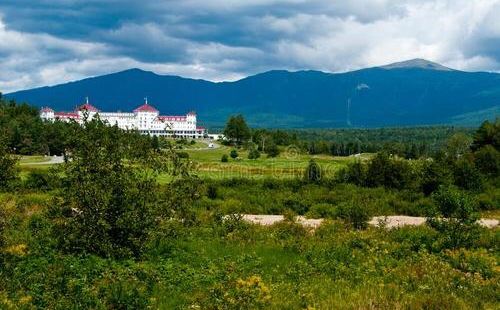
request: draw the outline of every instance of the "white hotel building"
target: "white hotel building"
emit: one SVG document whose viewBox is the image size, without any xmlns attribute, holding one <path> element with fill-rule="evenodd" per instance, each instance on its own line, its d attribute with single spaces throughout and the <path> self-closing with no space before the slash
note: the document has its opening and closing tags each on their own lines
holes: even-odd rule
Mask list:
<svg viewBox="0 0 500 310">
<path fill-rule="evenodd" d="M 197 127 L 197 117 L 195 113 L 191 112 L 185 115 L 179 116 L 165 116 L 159 115 L 159 111 L 149 104 L 146 99 L 144 104 L 140 106 L 130 113 L 116 112 L 102 112 L 88 102 L 88 97 L 86 102 L 73 112 L 56 112 L 50 108 L 46 107 L 42 108 L 40 112 L 40 116 L 43 120 L 52 121 L 58 120 L 67 122 L 72 121 L 82 124 L 86 114 L 88 115 L 88 119 L 91 119 L 97 115 L 104 122 L 111 126 L 115 125 L 124 130 L 138 130 L 140 133 L 158 136 L 164 136 L 184 138 L 202 138 L 206 136 L 206 130 L 202 127 Z"/>
</svg>

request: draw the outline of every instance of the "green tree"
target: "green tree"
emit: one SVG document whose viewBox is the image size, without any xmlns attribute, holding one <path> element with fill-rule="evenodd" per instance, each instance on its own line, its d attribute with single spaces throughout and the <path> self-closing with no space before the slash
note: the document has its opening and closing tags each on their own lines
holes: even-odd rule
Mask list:
<svg viewBox="0 0 500 310">
<path fill-rule="evenodd" d="M 474 154 L 474 161 L 477 168 L 483 173 L 490 176 L 498 176 L 500 173 L 500 152 L 491 145 L 485 145 L 478 150 Z"/>
<path fill-rule="evenodd" d="M 266 148 L 266 152 L 268 156 L 269 157 L 273 158 L 279 156 L 280 152 L 280 151 L 277 145 L 273 142 L 274 143 L 270 143 Z"/>
<path fill-rule="evenodd" d="M 251 146 L 248 155 L 249 160 L 250 159 L 256 159 L 260 158 L 260 151 L 256 148 L 258 147 Z"/>
<path fill-rule="evenodd" d="M 371 187 L 384 186 L 398 189 L 402 189 L 408 186 L 412 179 L 412 169 L 407 162 L 408 161 L 389 157 L 385 152 L 377 153 L 377 155 L 369 162 L 366 177 L 366 184 Z"/>
<path fill-rule="evenodd" d="M 320 165 L 313 159 L 311 159 L 308 164 L 305 171 L 304 177 L 305 181 L 310 182 L 318 182 L 321 180 L 322 176 L 322 170 Z"/>
<path fill-rule="evenodd" d="M 486 121 L 482 123 L 482 124 L 475 133 L 473 142 L 471 147 L 473 151 L 475 151 L 486 145 L 492 145 L 496 150 L 500 150 L 500 118 L 497 118 L 495 122 L 491 123 L 490 121 Z"/>
<path fill-rule="evenodd" d="M 59 225 L 56 233 L 64 250 L 91 253 L 107 257 L 127 257 L 140 255 L 150 229 L 154 223 L 153 209 L 157 199 L 155 192 L 155 178 L 144 169 L 133 163 L 134 158 L 129 137 L 116 127 L 108 127 L 98 119 L 87 123 L 81 128 L 77 128 L 72 136 L 70 159 L 64 167 L 63 187 L 59 198 L 61 202 L 54 214 L 61 218 L 56 221 Z"/>
<path fill-rule="evenodd" d="M 441 187 L 438 191 L 432 195 L 438 208 L 437 213 L 427 219 L 428 224 L 439 232 L 441 236 L 440 241 L 440 248 L 447 248 L 472 247 L 479 238 L 480 228 L 477 222 L 479 216 L 475 209 L 474 202 L 468 195 L 454 188 L 446 187 Z"/>
<path fill-rule="evenodd" d="M 469 136 L 463 133 L 456 133 L 447 140 L 446 149 L 446 150 L 449 156 L 456 159 L 464 155 L 469 149 L 472 143 L 472 138 Z"/>
<path fill-rule="evenodd" d="M 479 171 L 475 166 L 474 162 L 468 159 L 463 158 L 456 161 L 453 168 L 453 172 L 455 184 L 461 188 L 468 190 L 481 190 L 483 186 L 483 177 Z"/>
<path fill-rule="evenodd" d="M 14 156 L 9 153 L 6 146 L 0 140 L 0 190 L 4 190 L 10 187 L 14 181 L 18 178 L 18 170 L 16 166 L 18 160 Z"/>
<path fill-rule="evenodd" d="M 245 143 L 251 136 L 251 132 L 243 116 L 241 114 L 230 117 L 227 122 L 225 128 L 223 132 L 226 137 L 238 145 Z"/>
<path fill-rule="evenodd" d="M 349 163 L 346 168 L 340 171 L 338 176 L 340 181 L 355 184 L 359 186 L 363 186 L 366 184 L 367 170 L 367 166 L 361 160 L 356 160 L 356 161 Z"/>
<path fill-rule="evenodd" d="M 442 185 L 450 185 L 452 182 L 452 177 L 451 172 L 448 166 L 444 161 L 436 160 L 431 159 L 431 160 L 425 162 L 422 171 L 422 175 L 421 188 L 425 195 L 429 195 L 438 189 Z"/>
</svg>

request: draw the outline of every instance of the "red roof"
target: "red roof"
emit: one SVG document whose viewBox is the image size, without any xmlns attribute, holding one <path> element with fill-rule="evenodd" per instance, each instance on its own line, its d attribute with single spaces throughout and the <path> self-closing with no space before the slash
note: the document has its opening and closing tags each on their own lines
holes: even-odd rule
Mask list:
<svg viewBox="0 0 500 310">
<path fill-rule="evenodd" d="M 205 130 L 205 127 L 196 127 L 197 130 Z"/>
<path fill-rule="evenodd" d="M 77 109 L 80 111 L 99 112 L 99 110 L 95 107 L 92 105 L 88 103 L 87 103 L 82 105 Z"/>
<path fill-rule="evenodd" d="M 54 112 L 54 110 L 48 107 L 43 107 L 41 110 L 41 112 Z"/>
<path fill-rule="evenodd" d="M 142 105 L 134 110 L 134 112 L 160 112 L 157 109 L 150 105 L 146 103 Z"/>
<path fill-rule="evenodd" d="M 59 118 L 79 118 L 79 117 L 78 113 L 72 112 L 56 112 L 54 115 Z"/>
<path fill-rule="evenodd" d="M 194 111 L 192 111 L 187 114 L 188 115 L 196 115 L 196 112 Z"/>
</svg>

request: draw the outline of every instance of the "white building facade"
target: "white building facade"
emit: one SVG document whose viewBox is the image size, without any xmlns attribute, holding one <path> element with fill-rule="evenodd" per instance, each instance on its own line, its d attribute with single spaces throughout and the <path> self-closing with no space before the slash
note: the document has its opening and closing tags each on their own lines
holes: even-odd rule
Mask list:
<svg viewBox="0 0 500 310">
<path fill-rule="evenodd" d="M 116 125 L 118 127 L 125 130 L 136 130 L 143 134 L 172 137 L 185 138 L 204 138 L 207 134 L 205 128 L 201 127 L 197 127 L 197 117 L 194 112 L 190 112 L 185 115 L 179 116 L 164 116 L 160 115 L 158 110 L 148 103 L 146 98 L 145 103 L 137 108 L 132 112 L 102 112 L 89 103 L 88 98 L 86 103 L 82 105 L 74 112 L 56 112 L 50 108 L 45 107 L 40 110 L 40 117 L 44 120 L 49 121 L 53 121 L 57 120 L 67 122 L 74 121 L 82 125 L 86 115 L 89 120 L 97 116 L 104 122 L 112 126 Z"/>
</svg>

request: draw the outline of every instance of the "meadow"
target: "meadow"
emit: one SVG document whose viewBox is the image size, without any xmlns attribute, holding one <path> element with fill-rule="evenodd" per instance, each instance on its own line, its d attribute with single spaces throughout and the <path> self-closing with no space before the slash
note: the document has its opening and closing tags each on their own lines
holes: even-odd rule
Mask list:
<svg viewBox="0 0 500 310">
<path fill-rule="evenodd" d="M 494 139 L 484 139 L 480 128 L 464 149 L 452 136 L 444 151 L 432 157 L 406 158 L 381 152 L 349 156 L 335 156 L 308 152 L 307 148 L 278 145 L 279 154 L 274 157 L 261 153 L 259 158 L 249 159 L 252 147 L 218 145 L 213 149 L 206 148 L 206 142 L 182 143 L 180 147 L 165 142 L 165 148 L 146 137 L 124 132 L 93 120 L 85 126 L 69 128 L 67 147 L 70 161 L 51 165 L 44 156 L 14 155 L 0 151 L 1 182 L 0 201 L 0 308 L 11 309 L 496 309 L 500 306 L 499 229 L 481 227 L 475 223 L 479 217 L 499 218 L 500 199 L 498 146 Z M 380 215 L 407 215 L 428 217 L 426 225 L 394 228 L 369 226 L 368 219 Z M 284 215 L 285 221 L 269 226 L 261 226 L 242 221 L 241 213 Z M 294 221 L 297 215 L 326 219 L 318 228 L 307 228 Z M 239 156 L 233 159 L 230 155 L 235 148 Z M 492 132 L 499 132 L 499 123 Z"/>
</svg>

